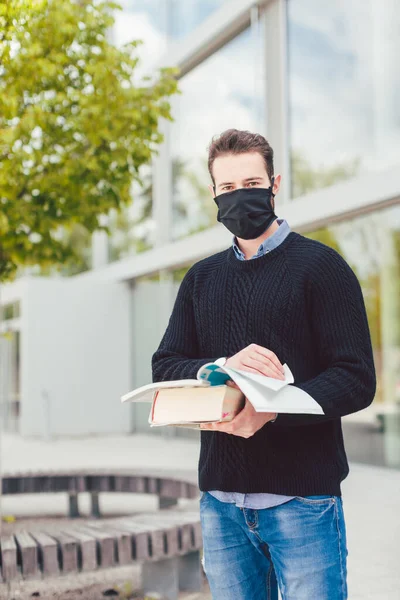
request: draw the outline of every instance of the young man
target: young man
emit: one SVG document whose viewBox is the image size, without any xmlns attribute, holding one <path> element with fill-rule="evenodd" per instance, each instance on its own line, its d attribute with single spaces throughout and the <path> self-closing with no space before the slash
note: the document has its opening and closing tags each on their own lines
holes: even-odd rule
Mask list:
<svg viewBox="0 0 400 600">
<path fill-rule="evenodd" d="M 376 385 L 372 350 L 363 298 L 357 279 L 345 261 L 332 249 L 291 231 L 287 222 L 276 219 L 274 195 L 279 191 L 281 176 L 274 177 L 272 148 L 261 135 L 230 129 L 212 142 L 209 152 L 209 169 L 213 185 L 211 189 L 218 208 L 218 218 L 234 235 L 233 247 L 200 262 L 190 269 L 182 283 L 167 330 L 153 359 L 154 381 L 194 378 L 201 365 L 211 361 L 282 379 L 282 364 L 287 363 L 293 373 L 296 386 L 311 395 L 323 408 L 324 416 L 256 413 L 248 401 L 242 411 L 231 423 L 208 426 L 202 431 L 199 470 L 201 516 L 204 544 L 204 566 L 214 600 L 277 600 L 279 587 L 283 600 L 343 600 L 347 598 L 346 569 L 347 548 L 340 484 L 349 471 L 343 443 L 341 417 L 363 409 L 373 401 Z"/>
</svg>

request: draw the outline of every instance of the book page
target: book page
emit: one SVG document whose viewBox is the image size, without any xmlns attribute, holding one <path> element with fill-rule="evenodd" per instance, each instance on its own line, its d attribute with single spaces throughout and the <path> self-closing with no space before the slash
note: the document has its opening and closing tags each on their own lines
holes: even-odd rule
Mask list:
<svg viewBox="0 0 400 600">
<path fill-rule="evenodd" d="M 239 385 L 238 381 L 243 381 L 243 378 L 263 387 L 276 391 L 280 390 L 290 384 L 294 383 L 294 378 L 289 367 L 285 363 L 284 368 L 285 379 L 281 380 L 269 377 L 263 375 L 230 368 L 231 367 L 223 367 L 233 380 Z"/>
<path fill-rule="evenodd" d="M 324 413 L 320 405 L 308 394 L 304 391 L 294 386 L 289 385 L 277 391 L 269 390 L 263 386 L 259 386 L 253 383 L 251 388 L 247 397 L 257 412 L 263 412 L 295 414 L 318 414 L 323 415 Z"/>
<path fill-rule="evenodd" d="M 224 366 L 219 366 L 213 363 L 202 366 L 197 375 L 198 379 L 207 381 L 210 385 L 225 378 L 225 382 L 229 379 L 233 380 L 252 404 L 257 412 L 289 413 L 296 414 L 324 414 L 320 405 L 307 393 L 292 385 L 294 381 L 294 377 L 288 365 L 284 365 L 285 380 L 280 380 Z"/>
<path fill-rule="evenodd" d="M 121 402 L 152 402 L 155 394 L 159 389 L 180 388 L 186 387 L 190 388 L 205 387 L 209 385 L 206 381 L 201 381 L 197 379 L 190 379 L 186 380 L 167 381 L 149 384 L 141 387 L 128 393 L 121 397 Z"/>
</svg>

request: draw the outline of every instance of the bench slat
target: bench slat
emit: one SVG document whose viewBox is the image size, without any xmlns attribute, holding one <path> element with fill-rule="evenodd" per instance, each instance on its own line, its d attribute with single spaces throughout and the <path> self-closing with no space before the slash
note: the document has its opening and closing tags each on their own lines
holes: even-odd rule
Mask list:
<svg viewBox="0 0 400 600">
<path fill-rule="evenodd" d="M 91 527 L 109 532 L 114 539 L 116 546 L 117 547 L 113 549 L 117 551 L 116 562 L 120 565 L 127 565 L 132 563 L 133 559 L 133 552 L 132 535 L 127 529 L 117 523 L 113 523 L 108 521 L 100 522 L 91 524 Z"/>
<path fill-rule="evenodd" d="M 79 570 L 86 571 L 96 570 L 97 566 L 97 551 L 96 547 L 97 545 L 96 538 L 85 531 L 79 526 L 77 525 L 68 530 L 68 534 L 79 541 L 80 555 L 81 560 L 77 562 Z"/>
<path fill-rule="evenodd" d="M 16 544 L 20 551 L 22 572 L 24 579 L 35 577 L 37 575 L 38 567 L 38 550 L 36 542 L 28 532 L 24 531 L 15 534 Z"/>
<path fill-rule="evenodd" d="M 171 498 L 178 499 L 180 496 L 180 482 L 170 479 L 161 479 L 160 484 L 160 490 L 159 492 L 161 497 Z"/>
<path fill-rule="evenodd" d="M 49 531 L 50 535 L 55 539 L 58 545 L 58 549 L 60 561 L 60 566 L 63 573 L 72 573 L 78 571 L 78 543 L 75 538 L 61 531 Z"/>
<path fill-rule="evenodd" d="M 96 529 L 93 524 L 85 523 L 85 525 L 80 526 L 80 530 L 94 537 L 95 538 L 98 550 L 98 556 L 97 558 L 98 566 L 103 568 L 115 566 L 115 553 L 116 540 L 110 533 L 100 529 Z"/>
<path fill-rule="evenodd" d="M 162 515 L 156 513 L 153 515 L 141 515 L 140 519 L 143 524 L 148 523 L 153 525 L 158 530 L 152 534 L 153 548 L 153 557 L 160 558 L 172 557 L 178 555 L 178 527 L 168 519 L 164 519 Z"/>
<path fill-rule="evenodd" d="M 134 550 L 133 559 L 139 561 L 147 560 L 151 559 L 150 548 L 151 541 L 150 536 L 151 528 L 147 525 L 139 523 L 132 518 L 127 517 L 119 520 L 119 523 L 133 535 L 133 542 Z"/>
<path fill-rule="evenodd" d="M 1 536 L 0 540 L 2 564 L 2 573 L 3 579 L 7 582 L 17 579 L 18 575 L 17 558 L 17 548 L 15 540 L 13 536 Z"/>
<path fill-rule="evenodd" d="M 43 532 L 33 532 L 32 536 L 38 545 L 38 562 L 44 576 L 55 576 L 59 574 L 58 553 L 58 545 L 55 539 Z"/>
</svg>

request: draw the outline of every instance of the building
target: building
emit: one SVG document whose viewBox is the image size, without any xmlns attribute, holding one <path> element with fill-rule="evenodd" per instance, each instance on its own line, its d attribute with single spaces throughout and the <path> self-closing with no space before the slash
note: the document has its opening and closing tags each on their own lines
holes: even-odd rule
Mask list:
<svg viewBox="0 0 400 600">
<path fill-rule="evenodd" d="M 2 289 L 4 312 L 3 332 L 3 420 L 5 428 L 26 435 L 74 435 L 83 433 L 147 431 L 147 407 L 118 406 L 119 395 L 150 380 L 150 358 L 165 328 L 183 274 L 190 265 L 205 256 L 228 247 L 230 235 L 215 222 L 215 209 L 207 188 L 206 150 L 212 136 L 231 126 L 263 132 L 274 147 L 276 171 L 283 174 L 283 188 L 277 199 L 277 212 L 297 230 L 335 247 L 354 268 L 364 291 L 377 366 L 378 388 L 375 404 L 367 410 L 343 420 L 351 459 L 400 468 L 400 76 L 397 64 L 400 48 L 400 7 L 396 0 L 381 0 L 321 3 L 317 0 L 125 0 L 113 32 L 117 44 L 138 37 L 144 39 L 143 56 L 144 69 L 158 64 L 179 65 L 181 94 L 173 100 L 174 123 L 163 123 L 165 141 L 147 176 L 146 191 L 137 194 L 133 208 L 115 223 L 112 237 L 93 236 L 92 270 L 68 279 L 24 278 Z M 157 430 L 158 435 L 190 435 L 182 432 Z"/>
</svg>

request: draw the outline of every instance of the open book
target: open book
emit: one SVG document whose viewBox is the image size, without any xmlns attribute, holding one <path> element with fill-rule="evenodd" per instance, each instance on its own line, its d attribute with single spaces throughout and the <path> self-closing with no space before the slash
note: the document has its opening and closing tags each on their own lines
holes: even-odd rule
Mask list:
<svg viewBox="0 0 400 600">
<path fill-rule="evenodd" d="M 187 399 L 190 403 L 191 389 L 221 386 L 225 387 L 228 380 L 234 381 L 253 406 L 257 412 L 304 414 L 324 414 L 320 405 L 308 394 L 302 390 L 289 384 L 294 384 L 294 378 L 288 366 L 284 364 L 285 380 L 280 380 L 224 366 L 220 366 L 214 363 L 208 363 L 199 369 L 196 379 L 160 382 L 147 385 L 132 391 L 121 398 L 121 402 L 152 402 L 152 408 L 150 412 L 149 422 L 153 424 L 152 416 L 154 412 L 154 402 L 159 392 L 166 389 L 186 388 Z"/>
</svg>

